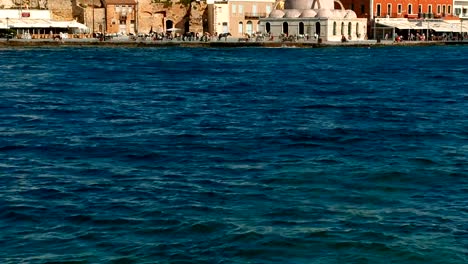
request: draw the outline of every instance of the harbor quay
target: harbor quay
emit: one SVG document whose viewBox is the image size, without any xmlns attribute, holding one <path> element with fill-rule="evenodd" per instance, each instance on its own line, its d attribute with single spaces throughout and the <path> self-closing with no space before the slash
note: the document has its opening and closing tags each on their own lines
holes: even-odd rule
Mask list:
<svg viewBox="0 0 468 264">
<path fill-rule="evenodd" d="M 186 41 L 174 39 L 172 40 L 124 39 L 114 39 L 106 40 L 95 38 L 73 39 L 0 39 L 0 46 L 5 47 L 41 47 L 54 46 L 73 47 L 86 46 L 115 47 L 208 47 L 216 48 L 221 47 L 266 47 L 277 48 L 285 47 L 308 48 L 335 47 L 374 47 L 397 46 L 426 46 L 449 45 L 463 45 L 468 44 L 468 40 L 438 41 L 403 41 L 399 42 L 390 40 L 360 40 L 343 42 L 311 40 L 286 41 L 280 40 L 254 41 L 248 41 L 238 38 L 230 38 L 220 40 L 214 39 L 204 41 L 196 40 Z"/>
</svg>

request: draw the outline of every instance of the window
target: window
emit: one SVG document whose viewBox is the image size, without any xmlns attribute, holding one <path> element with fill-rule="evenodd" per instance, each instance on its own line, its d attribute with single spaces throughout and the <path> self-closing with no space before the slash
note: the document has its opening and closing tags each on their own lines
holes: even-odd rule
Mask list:
<svg viewBox="0 0 468 264">
<path fill-rule="evenodd" d="M 253 33 L 253 25 L 252 21 L 247 21 L 246 26 L 246 33 L 250 35 Z"/>
<path fill-rule="evenodd" d="M 365 5 L 361 5 L 361 9 L 360 7 L 361 11 L 361 14 L 364 14 L 365 12 Z"/>
<path fill-rule="evenodd" d="M 254 3 L 252 6 L 252 12 L 255 17 L 257 14 L 257 7 Z"/>
<path fill-rule="evenodd" d="M 348 36 L 351 36 L 352 32 L 352 24 L 350 21 L 348 24 Z"/>
<path fill-rule="evenodd" d="M 461 8 L 455 8 L 455 15 L 458 16 L 459 16 L 461 12 Z"/>
<path fill-rule="evenodd" d="M 418 13 L 422 13 L 422 6 L 420 3 L 418 6 Z"/>
<path fill-rule="evenodd" d="M 447 7 L 447 13 L 450 14 L 451 14 L 451 7 L 449 4 Z"/>
<path fill-rule="evenodd" d="M 400 14 L 402 13 L 402 6 L 403 5 L 399 4 L 397 6 L 397 13 Z"/>
<path fill-rule="evenodd" d="M 432 5 L 428 5 L 428 13 L 432 13 Z"/>
<path fill-rule="evenodd" d="M 234 4 L 232 4 L 232 14 L 236 14 L 236 5 Z"/>
<path fill-rule="evenodd" d="M 440 14 L 441 12 L 441 5 L 437 5 L 437 14 Z"/>
<path fill-rule="evenodd" d="M 266 11 L 267 15 L 271 13 L 271 6 L 269 5 L 266 6 Z"/>
<path fill-rule="evenodd" d="M 344 35 L 344 31 L 345 25 L 343 21 L 341 24 L 341 35 Z"/>
<path fill-rule="evenodd" d="M 444 4 L 442 7 L 442 12 L 445 16 L 446 11 L 446 7 Z"/>
<path fill-rule="evenodd" d="M 333 35 L 336 35 L 337 33 L 337 25 L 335 21 L 333 24 Z"/>
<path fill-rule="evenodd" d="M 408 12 L 406 13 L 410 14 L 413 14 L 412 10 L 412 6 L 410 3 L 408 6 Z"/>
<path fill-rule="evenodd" d="M 238 11 L 240 11 L 237 13 L 242 14 L 244 13 L 243 9 L 243 5 L 239 5 L 238 7 Z"/>
<path fill-rule="evenodd" d="M 392 10 L 392 6 L 393 5 L 389 4 L 387 6 L 387 15 L 390 16 L 391 16 Z"/>
<path fill-rule="evenodd" d="M 243 33 L 243 23 L 241 22 L 239 22 L 238 27 L 238 32 L 241 36 Z"/>
<path fill-rule="evenodd" d="M 381 4 L 377 4 L 376 9 L 377 9 L 376 12 L 376 17 L 380 17 L 381 15 Z"/>
</svg>

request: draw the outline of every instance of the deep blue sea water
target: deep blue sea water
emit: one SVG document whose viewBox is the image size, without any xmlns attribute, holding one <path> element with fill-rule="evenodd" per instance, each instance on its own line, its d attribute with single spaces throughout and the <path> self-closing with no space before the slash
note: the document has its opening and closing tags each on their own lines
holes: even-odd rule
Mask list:
<svg viewBox="0 0 468 264">
<path fill-rule="evenodd" d="M 271 48 L 208 49 L 202 48 L 9 48 L 0 51 L 0 263 L 387 263 L 468 263 L 468 73 L 467 46 L 442 47 L 327 48 L 319 49 Z"/>
</svg>

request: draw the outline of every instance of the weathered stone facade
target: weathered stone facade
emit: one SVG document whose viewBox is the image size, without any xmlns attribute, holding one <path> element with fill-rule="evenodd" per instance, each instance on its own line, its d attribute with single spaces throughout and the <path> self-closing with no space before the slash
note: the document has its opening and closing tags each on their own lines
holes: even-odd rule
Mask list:
<svg viewBox="0 0 468 264">
<path fill-rule="evenodd" d="M 207 31 L 207 6 L 206 2 L 200 1 L 193 1 L 187 5 L 182 4 L 179 0 L 171 0 L 167 1 L 161 0 L 139 0 L 137 6 L 136 32 L 141 33 L 147 33 L 152 30 L 156 32 L 162 32 L 172 27 L 180 28 L 180 33 L 189 32 L 202 32 Z M 104 24 L 105 14 L 105 0 L 0 0 L 0 7 L 7 8 L 20 8 L 22 3 L 22 8 L 41 9 L 50 9 L 52 14 L 52 19 L 69 21 L 74 19 L 88 26 L 90 30 L 99 31 L 106 28 Z"/>
<path fill-rule="evenodd" d="M 74 2 L 77 0 L 47 0 L 47 4 L 48 8 L 53 12 L 51 12 L 52 16 L 52 19 L 57 20 L 72 20 L 73 18 L 73 7 L 75 4 Z"/>
<path fill-rule="evenodd" d="M 177 1 L 166 3 L 156 3 L 151 0 L 140 0 L 138 7 L 138 31 L 141 33 L 147 33 L 152 30 L 156 32 L 162 32 L 167 29 L 173 27 L 181 29 L 180 33 L 187 32 L 203 32 L 203 23 L 207 7 L 206 2 L 193 2 L 189 5 L 185 6 Z"/>
</svg>

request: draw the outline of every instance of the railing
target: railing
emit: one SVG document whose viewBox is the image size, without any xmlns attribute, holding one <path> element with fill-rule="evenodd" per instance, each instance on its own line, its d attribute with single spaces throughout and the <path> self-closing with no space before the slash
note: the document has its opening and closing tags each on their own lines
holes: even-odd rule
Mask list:
<svg viewBox="0 0 468 264">
<path fill-rule="evenodd" d="M 375 14 L 374 17 L 377 18 L 387 18 L 385 17 L 394 18 L 398 18 L 419 19 L 432 19 L 436 18 L 437 19 L 458 17 L 452 14 L 442 13 L 437 14 L 433 13 L 423 13 L 409 14 L 405 12 L 403 13 L 385 13 L 383 12 L 379 14 L 381 15 Z"/>
</svg>

